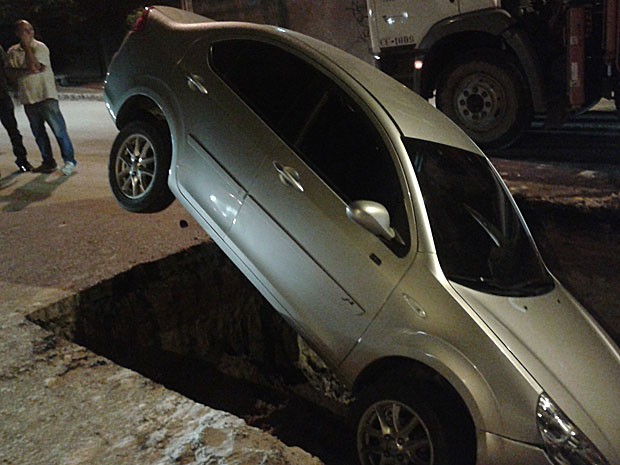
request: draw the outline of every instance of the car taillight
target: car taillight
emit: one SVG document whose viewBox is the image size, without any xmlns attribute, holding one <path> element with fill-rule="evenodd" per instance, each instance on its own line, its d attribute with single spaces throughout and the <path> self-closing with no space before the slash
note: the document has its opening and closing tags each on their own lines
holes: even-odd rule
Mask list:
<svg viewBox="0 0 620 465">
<path fill-rule="evenodd" d="M 140 32 L 144 30 L 146 26 L 146 24 L 150 10 L 150 8 L 149 7 L 145 7 L 143 11 L 139 17 L 135 22 L 132 29 L 133 32 Z"/>
</svg>

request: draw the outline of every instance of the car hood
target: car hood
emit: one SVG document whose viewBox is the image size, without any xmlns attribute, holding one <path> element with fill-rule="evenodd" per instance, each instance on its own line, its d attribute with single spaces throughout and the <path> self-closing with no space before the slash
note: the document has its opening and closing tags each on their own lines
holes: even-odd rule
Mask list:
<svg viewBox="0 0 620 465">
<path fill-rule="evenodd" d="M 518 298 L 492 295 L 452 283 L 454 288 L 483 320 L 558 406 L 614 465 L 620 462 L 620 353 L 617 346 L 575 299 L 558 283 L 552 292 L 539 296 Z"/>
</svg>

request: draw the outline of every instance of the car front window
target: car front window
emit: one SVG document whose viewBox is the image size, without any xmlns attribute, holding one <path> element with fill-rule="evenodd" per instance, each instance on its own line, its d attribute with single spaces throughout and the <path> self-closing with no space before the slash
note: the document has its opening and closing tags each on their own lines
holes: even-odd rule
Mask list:
<svg viewBox="0 0 620 465">
<path fill-rule="evenodd" d="M 439 262 L 447 278 L 471 288 L 499 295 L 524 296 L 538 295 L 550 291 L 554 285 L 503 184 L 485 157 L 449 146 L 405 137 L 404 142 L 415 170 L 428 215 Z"/>
</svg>

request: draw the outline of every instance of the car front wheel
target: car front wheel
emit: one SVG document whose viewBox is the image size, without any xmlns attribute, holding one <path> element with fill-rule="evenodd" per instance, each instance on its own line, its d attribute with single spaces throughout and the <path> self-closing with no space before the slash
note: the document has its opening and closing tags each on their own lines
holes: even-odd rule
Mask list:
<svg viewBox="0 0 620 465">
<path fill-rule="evenodd" d="M 454 458 L 455 448 L 448 442 L 449 428 L 434 407 L 435 402 L 431 397 L 418 390 L 396 386 L 392 383 L 380 383 L 367 389 L 357 398 L 354 408 L 354 419 L 356 427 L 356 439 L 358 459 L 361 465 L 455 465 Z"/>
<path fill-rule="evenodd" d="M 108 169 L 109 182 L 114 196 L 123 208 L 129 211 L 139 213 L 151 213 L 161 211 L 171 204 L 174 198 L 167 184 L 167 180 L 171 159 L 171 151 L 169 139 L 161 134 L 154 125 L 141 121 L 135 121 L 124 127 L 116 137 L 111 150 Z"/>
</svg>

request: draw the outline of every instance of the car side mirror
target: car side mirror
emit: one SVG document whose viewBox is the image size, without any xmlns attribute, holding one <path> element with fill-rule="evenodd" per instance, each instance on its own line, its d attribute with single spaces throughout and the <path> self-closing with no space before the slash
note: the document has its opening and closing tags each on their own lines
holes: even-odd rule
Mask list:
<svg viewBox="0 0 620 465">
<path fill-rule="evenodd" d="M 346 211 L 348 218 L 357 224 L 361 226 L 373 234 L 381 237 L 387 240 L 392 240 L 396 237 L 396 233 L 390 225 L 390 216 L 388 210 L 381 204 L 373 201 L 361 200 L 353 202 L 347 206 Z"/>
</svg>

